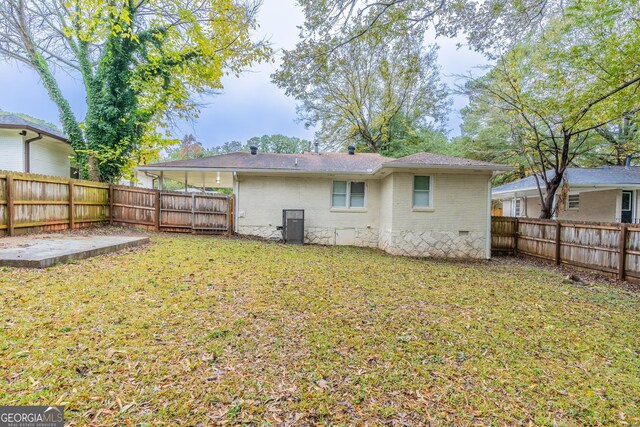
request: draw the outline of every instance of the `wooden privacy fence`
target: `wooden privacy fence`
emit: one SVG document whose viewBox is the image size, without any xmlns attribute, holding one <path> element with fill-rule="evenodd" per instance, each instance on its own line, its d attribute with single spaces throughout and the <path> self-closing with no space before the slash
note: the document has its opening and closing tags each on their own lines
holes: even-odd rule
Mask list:
<svg viewBox="0 0 640 427">
<path fill-rule="evenodd" d="M 163 231 L 205 233 L 233 233 L 234 226 L 233 221 L 234 197 L 220 194 L 186 193 L 162 191 L 121 186 L 113 186 L 103 183 L 29 174 L 0 172 L 0 236 L 21 234 L 29 232 L 46 231 L 80 228 L 97 223 L 107 223 Z"/>
<path fill-rule="evenodd" d="M 109 185 L 95 182 L 17 173 L 0 173 L 0 235 L 13 235 L 36 231 L 47 231 L 78 228 L 84 227 L 96 223 L 108 221 L 109 207 Z"/>
<path fill-rule="evenodd" d="M 556 220 L 548 220 L 521 218 L 493 217 L 492 222 L 492 253 L 499 254 L 509 253 L 514 255 L 523 254 L 555 262 L 557 265 L 565 264 L 616 275 L 621 280 L 627 278 L 640 279 L 640 225 Z"/>
<path fill-rule="evenodd" d="M 233 221 L 234 195 L 173 192 L 120 186 L 114 186 L 110 189 L 112 205 L 111 223 L 118 225 L 131 225 L 159 231 L 190 232 L 207 234 L 222 233 L 233 234 L 234 225 Z"/>
</svg>

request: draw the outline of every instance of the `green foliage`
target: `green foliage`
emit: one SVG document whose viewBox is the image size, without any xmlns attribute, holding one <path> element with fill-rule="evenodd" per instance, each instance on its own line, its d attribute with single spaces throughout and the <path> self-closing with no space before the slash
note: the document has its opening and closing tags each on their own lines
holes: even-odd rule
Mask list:
<svg viewBox="0 0 640 427">
<path fill-rule="evenodd" d="M 504 54 L 487 75 L 472 82 L 468 86 L 472 101 L 466 126 L 476 131 L 478 138 L 469 140 L 481 150 L 485 147 L 503 147 L 516 165 L 526 162 L 527 174 L 534 174 L 540 178 L 541 216 L 547 219 L 553 215 L 556 195 L 567 167 L 571 165 L 594 165 L 589 161 L 598 157 L 606 158 L 606 152 L 613 150 L 616 164 L 629 152 L 636 152 L 638 147 L 633 144 L 636 133 L 629 119 L 640 107 L 640 63 L 637 59 L 640 52 L 640 29 L 634 19 L 640 11 L 637 2 L 630 0 L 596 1 L 572 2 L 568 4 L 564 15 L 550 19 L 544 31 L 517 45 Z M 609 128 L 613 122 L 623 122 L 617 140 L 611 136 Z M 561 199 L 569 188 L 562 188 Z M 474 119 L 480 126 L 474 125 Z"/>
<path fill-rule="evenodd" d="M 319 125 L 315 138 L 325 149 L 336 150 L 353 143 L 373 152 L 385 151 L 393 138 L 393 129 L 401 121 L 408 130 L 430 125 L 434 127 L 441 123 L 448 108 L 448 99 L 445 86 L 440 82 L 435 45 L 425 48 L 422 33 L 407 29 L 402 36 L 386 38 L 381 34 L 370 32 L 350 43 L 340 45 L 326 54 L 311 56 L 305 49 L 285 51 L 283 65 L 273 76 L 274 82 L 299 101 L 298 113 L 308 126 Z"/>
<path fill-rule="evenodd" d="M 637 295 L 604 283 L 566 284 L 562 275 L 523 263 L 495 260 L 490 263 L 464 263 L 394 257 L 370 248 L 283 245 L 247 239 L 201 238 L 165 235 L 152 235 L 152 243 L 146 247 L 39 270 L 10 268 L 0 276 L 0 293 L 3 299 L 0 342 L 3 382 L 0 392 L 1 405 L 33 405 L 56 401 L 65 405 L 66 422 L 72 425 L 217 425 L 242 423 L 246 425 L 362 425 L 512 425 L 561 426 L 640 425 L 637 397 L 640 386 L 640 301 Z"/>
<path fill-rule="evenodd" d="M 164 160 L 180 160 L 205 157 L 219 154 L 223 154 L 241 151 L 249 151 L 251 146 L 256 146 L 260 152 L 281 153 L 286 153 L 290 154 L 299 153 L 310 151 L 312 145 L 310 141 L 295 137 L 291 137 L 279 134 L 272 135 L 264 135 L 260 137 L 252 137 L 244 143 L 237 141 L 226 142 L 222 145 L 210 148 L 204 148 L 201 142 L 197 141 L 193 135 L 186 135 L 178 146 L 167 148 Z"/>
<path fill-rule="evenodd" d="M 197 116 L 199 95 L 221 88 L 221 77 L 231 73 L 238 75 L 246 66 L 270 58 L 271 50 L 265 43 L 252 41 L 249 34 L 256 25 L 255 17 L 259 3 L 241 0 L 212 0 L 195 3 L 189 0 L 63 0 L 47 2 L 8 0 L 0 5 L 1 31 L 6 42 L 0 46 L 0 55 L 22 62 L 36 70 L 51 98 L 59 108 L 64 131 L 77 152 L 83 175 L 106 181 L 116 181 L 138 164 L 157 158 L 161 150 L 176 141 L 162 131 L 177 119 Z M 86 90 L 87 116 L 83 123 L 78 121 L 58 85 L 52 66 L 60 66 L 81 76 Z"/>
</svg>

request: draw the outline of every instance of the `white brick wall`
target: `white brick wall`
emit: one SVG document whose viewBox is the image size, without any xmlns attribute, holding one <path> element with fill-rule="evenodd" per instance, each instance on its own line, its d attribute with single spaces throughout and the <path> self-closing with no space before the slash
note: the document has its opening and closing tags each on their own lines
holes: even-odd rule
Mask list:
<svg viewBox="0 0 640 427">
<path fill-rule="evenodd" d="M 433 173 L 433 209 L 426 211 L 414 210 L 412 206 L 413 194 L 413 174 L 395 172 L 384 178 L 367 180 L 367 207 L 363 211 L 331 210 L 331 186 L 334 179 L 349 180 L 346 176 L 325 177 L 278 177 L 239 175 L 236 193 L 238 198 L 237 221 L 239 233 L 271 238 L 280 237 L 276 227 L 282 225 L 282 209 L 305 209 L 306 240 L 313 243 L 334 244 L 352 244 L 364 246 L 377 246 L 388 252 L 414 256 L 427 256 L 484 258 L 487 222 L 487 203 L 489 174 L 469 173 L 465 174 Z M 351 180 L 364 180 L 352 176 Z"/>
</svg>

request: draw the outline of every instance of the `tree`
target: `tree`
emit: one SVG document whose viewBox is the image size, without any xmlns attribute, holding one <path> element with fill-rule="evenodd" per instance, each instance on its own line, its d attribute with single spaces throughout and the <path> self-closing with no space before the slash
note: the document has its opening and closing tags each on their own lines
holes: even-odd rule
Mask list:
<svg viewBox="0 0 640 427">
<path fill-rule="evenodd" d="M 554 214 L 556 194 L 565 178 L 566 168 L 580 157 L 593 149 L 594 132 L 621 118 L 630 111 L 636 111 L 640 105 L 640 96 L 637 92 L 640 86 L 640 29 L 635 20 L 638 9 L 637 3 L 631 0 L 626 2 L 585 0 L 568 6 L 565 16 L 549 23 L 547 31 L 539 37 L 511 49 L 485 77 L 476 80 L 469 86 L 472 96 L 481 97 L 484 103 L 493 106 L 495 113 L 509 117 L 520 150 L 537 182 L 541 201 L 541 218 L 549 218 Z"/>
<path fill-rule="evenodd" d="M 258 4 L 234 0 L 7 0 L 0 3 L 0 56 L 29 66 L 38 73 L 47 92 L 58 108 L 63 128 L 76 152 L 83 176 L 106 181 L 116 181 L 126 168 L 137 162 L 152 159 L 166 145 L 174 142 L 159 130 L 178 118 L 197 116 L 198 95 L 221 87 L 220 79 L 225 74 L 241 72 L 244 67 L 268 57 L 271 51 L 264 43 L 251 41 L 250 31 L 254 26 Z M 86 92 L 87 115 L 84 121 L 78 120 L 56 79 L 57 69 L 80 75 Z"/>
<path fill-rule="evenodd" d="M 272 76 L 276 84 L 300 102 L 298 112 L 307 125 L 320 125 L 315 137 L 326 149 L 335 149 L 350 144 L 360 145 L 373 152 L 384 151 L 392 139 L 393 123 L 402 120 L 407 128 L 412 128 L 439 123 L 444 117 L 448 104 L 446 89 L 439 79 L 439 69 L 436 62 L 436 49 L 433 45 L 425 51 L 421 34 L 407 31 L 402 38 L 382 39 L 372 32 L 353 43 L 345 44 L 328 55 L 311 58 L 298 55 L 295 51 L 285 52 L 282 68 Z"/>
<path fill-rule="evenodd" d="M 279 134 L 273 135 L 264 135 L 261 137 L 253 137 L 246 142 L 244 149 L 248 149 L 251 146 L 256 146 L 260 152 L 283 153 L 292 154 L 305 152 L 311 150 L 311 142 L 307 140 L 294 137 L 290 137 Z"/>
<path fill-rule="evenodd" d="M 168 147 L 166 150 L 167 154 L 165 157 L 166 160 L 180 160 L 198 158 L 203 157 L 206 153 L 206 151 L 202 145 L 191 133 L 183 137 L 179 145 L 172 147 Z"/>
<path fill-rule="evenodd" d="M 182 140 L 179 146 L 173 147 L 166 150 L 165 161 L 190 159 L 249 150 L 251 146 L 256 146 L 260 152 L 281 153 L 286 153 L 291 154 L 298 153 L 302 153 L 310 150 L 312 145 L 310 141 L 295 137 L 291 137 L 279 134 L 272 135 L 264 135 L 260 137 L 252 137 L 244 143 L 237 141 L 230 141 L 218 146 L 210 148 L 204 148 L 201 143 L 197 141 L 193 135 L 185 135 Z"/>
</svg>

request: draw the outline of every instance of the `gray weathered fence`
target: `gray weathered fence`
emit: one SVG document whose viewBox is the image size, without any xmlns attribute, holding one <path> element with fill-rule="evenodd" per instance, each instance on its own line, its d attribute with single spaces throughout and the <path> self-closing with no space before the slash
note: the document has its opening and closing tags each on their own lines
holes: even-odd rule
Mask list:
<svg viewBox="0 0 640 427">
<path fill-rule="evenodd" d="M 559 265 L 565 264 L 616 275 L 621 281 L 627 278 L 640 279 L 640 225 L 557 220 L 548 220 L 523 218 L 492 217 L 492 254 L 523 254 L 554 262 Z"/>
<path fill-rule="evenodd" d="M 153 190 L 121 186 L 113 186 L 111 190 L 112 210 L 111 223 L 118 225 L 129 225 L 158 231 L 189 232 L 208 234 L 218 234 L 222 233 L 233 234 L 233 196 L 218 194 L 188 193 Z"/>
</svg>

